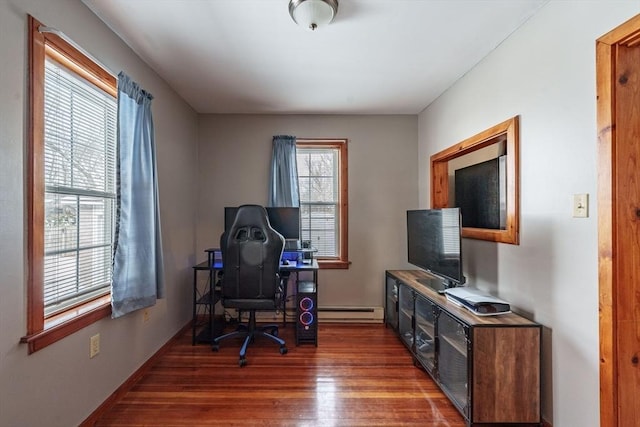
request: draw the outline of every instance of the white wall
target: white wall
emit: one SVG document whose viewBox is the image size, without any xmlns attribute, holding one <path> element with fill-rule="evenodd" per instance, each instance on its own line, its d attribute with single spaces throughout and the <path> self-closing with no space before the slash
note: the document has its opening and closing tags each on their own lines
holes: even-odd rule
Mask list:
<svg viewBox="0 0 640 427">
<path fill-rule="evenodd" d="M 268 184 L 273 136 L 281 134 L 295 135 L 300 138 L 348 138 L 349 237 L 349 258 L 352 263 L 348 270 L 321 270 L 319 274 L 319 306 L 383 307 L 384 269 L 406 268 L 406 209 L 417 208 L 417 191 L 418 163 L 416 157 L 418 133 L 417 116 L 338 116 L 278 115 L 207 115 L 200 118 L 199 141 L 200 199 L 198 204 L 197 243 L 199 260 L 205 260 L 204 248 L 219 246 L 219 237 L 223 230 L 223 207 L 248 203 L 267 204 Z"/>
<path fill-rule="evenodd" d="M 197 115 L 147 66 L 78 0 L 0 0 L 0 150 L 0 426 L 70 426 L 79 424 L 191 318 L 191 266 L 194 261 L 194 228 L 197 187 L 196 172 Z M 25 216 L 27 121 L 28 94 L 27 89 L 27 12 L 43 23 L 63 31 L 115 73 L 122 69 L 155 96 L 152 106 L 155 122 L 167 293 L 167 297 L 150 310 L 150 321 L 143 323 L 141 313 L 137 312 L 116 320 L 104 319 L 32 355 L 27 355 L 26 345 L 18 343 L 26 331 L 26 239 Z M 97 333 L 101 334 L 101 353 L 93 359 L 89 359 L 89 337 Z"/>
<path fill-rule="evenodd" d="M 552 1 L 469 73 L 419 115 L 420 190 L 420 206 L 429 207 L 429 156 L 512 116 L 520 115 L 521 214 L 520 245 L 516 246 L 464 239 L 465 272 L 471 285 L 487 290 L 510 301 L 516 309 L 544 326 L 543 351 L 543 416 L 557 427 L 596 426 L 599 419 L 599 368 L 596 188 L 597 166 L 596 142 L 595 39 L 640 12 L 640 1 Z M 571 201 L 573 193 L 590 193 L 590 217 L 585 219 L 572 218 Z"/>
</svg>

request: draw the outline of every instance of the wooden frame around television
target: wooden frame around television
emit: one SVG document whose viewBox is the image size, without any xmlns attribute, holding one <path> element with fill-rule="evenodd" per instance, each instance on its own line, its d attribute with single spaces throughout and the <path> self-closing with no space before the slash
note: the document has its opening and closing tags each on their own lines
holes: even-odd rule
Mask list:
<svg viewBox="0 0 640 427">
<path fill-rule="evenodd" d="M 431 156 L 431 208 L 453 207 L 453 202 L 450 198 L 450 180 L 449 163 L 454 160 L 477 151 L 504 142 L 506 150 L 506 171 L 507 175 L 506 190 L 507 205 L 506 210 L 506 229 L 496 229 L 463 227 L 462 232 L 463 237 L 513 244 L 519 245 L 519 117 L 515 116 Z"/>
</svg>

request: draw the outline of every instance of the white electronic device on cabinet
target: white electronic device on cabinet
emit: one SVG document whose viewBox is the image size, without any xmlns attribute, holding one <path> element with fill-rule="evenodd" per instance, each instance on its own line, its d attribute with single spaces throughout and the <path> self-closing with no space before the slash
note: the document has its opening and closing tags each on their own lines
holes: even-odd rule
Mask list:
<svg viewBox="0 0 640 427">
<path fill-rule="evenodd" d="M 510 304 L 503 300 L 478 290 L 465 287 L 447 288 L 444 293 L 448 300 L 471 311 L 475 314 L 482 316 L 495 315 L 510 313 Z"/>
</svg>

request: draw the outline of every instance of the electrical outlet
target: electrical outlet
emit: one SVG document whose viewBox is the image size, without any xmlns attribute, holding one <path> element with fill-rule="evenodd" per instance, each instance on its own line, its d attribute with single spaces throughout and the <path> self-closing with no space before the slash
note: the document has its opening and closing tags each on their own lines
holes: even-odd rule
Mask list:
<svg viewBox="0 0 640 427">
<path fill-rule="evenodd" d="M 149 309 L 144 309 L 143 314 L 143 322 L 145 322 L 145 323 L 149 321 L 150 317 Z"/>
<path fill-rule="evenodd" d="M 573 199 L 573 218 L 584 218 L 588 217 L 588 194 L 584 193 L 585 194 L 574 194 Z"/>
<path fill-rule="evenodd" d="M 90 338 L 90 358 L 93 358 L 100 353 L 100 334 L 96 334 Z"/>
</svg>

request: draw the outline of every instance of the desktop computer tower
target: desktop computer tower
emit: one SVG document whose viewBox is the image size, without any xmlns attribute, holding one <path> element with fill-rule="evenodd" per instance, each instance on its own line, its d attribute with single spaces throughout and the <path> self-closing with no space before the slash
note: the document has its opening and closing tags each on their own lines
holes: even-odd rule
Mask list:
<svg viewBox="0 0 640 427">
<path fill-rule="evenodd" d="M 316 283 L 311 281 L 301 281 L 297 283 L 296 304 L 296 345 L 303 343 L 311 343 L 317 345 L 317 292 Z"/>
</svg>

